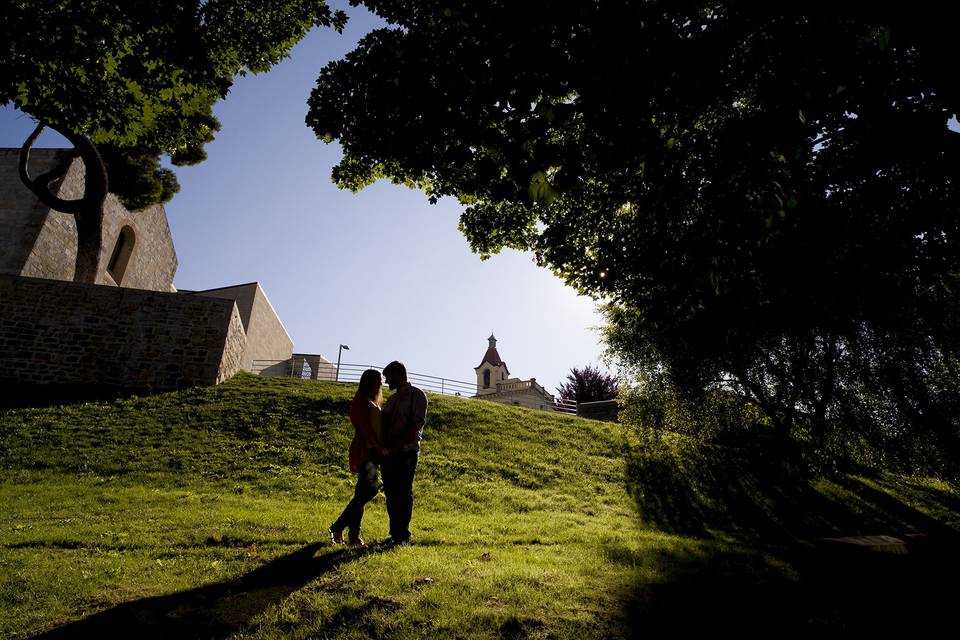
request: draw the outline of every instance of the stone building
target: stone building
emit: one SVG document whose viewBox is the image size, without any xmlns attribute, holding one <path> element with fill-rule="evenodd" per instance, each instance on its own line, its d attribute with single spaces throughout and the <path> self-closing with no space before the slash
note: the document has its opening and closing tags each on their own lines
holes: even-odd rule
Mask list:
<svg viewBox="0 0 960 640">
<path fill-rule="evenodd" d="M 18 173 L 19 149 L 0 149 L 0 383 L 6 387 L 52 387 L 160 390 L 219 383 L 240 370 L 254 370 L 256 361 L 290 362 L 293 344 L 261 286 L 257 282 L 203 291 L 179 291 L 172 285 L 178 261 L 164 208 L 160 204 L 139 212 L 129 212 L 112 193 L 105 202 L 99 273 L 94 284 L 73 283 L 77 245 L 74 216 L 46 208 L 21 182 Z M 67 149 L 36 149 L 31 151 L 30 174 L 38 175 L 67 160 L 70 168 L 50 190 L 65 200 L 80 198 L 83 190 L 83 162 L 69 159 Z"/>
<path fill-rule="evenodd" d="M 488 347 L 480 363 L 475 369 L 477 380 L 477 398 L 513 405 L 536 409 L 552 411 L 556 410 L 556 402 L 554 396 L 550 394 L 532 378 L 525 380 L 510 377 L 510 373 L 505 362 L 501 358 L 496 348 L 497 340 L 492 333 L 488 340 Z"/>
<path fill-rule="evenodd" d="M 73 281 L 77 248 L 76 225 L 73 215 L 52 210 L 41 202 L 22 184 L 18 172 L 19 149 L 0 149 L 0 274 L 68 281 Z M 164 208 L 156 205 L 139 212 L 129 212 L 112 193 L 105 200 L 100 260 L 101 270 L 96 279 L 97 284 L 155 291 L 174 292 L 173 280 L 177 267 L 177 259 Z M 53 194 L 63 199 L 78 199 L 83 195 L 83 162 L 75 158 L 63 178 L 51 187 Z M 34 149 L 30 156 L 30 173 L 35 176 L 52 169 L 67 157 L 67 149 Z"/>
</svg>

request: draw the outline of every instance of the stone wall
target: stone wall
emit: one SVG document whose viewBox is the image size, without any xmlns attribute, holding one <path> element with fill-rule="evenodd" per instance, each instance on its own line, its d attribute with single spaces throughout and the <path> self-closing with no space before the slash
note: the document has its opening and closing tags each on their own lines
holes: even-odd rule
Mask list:
<svg viewBox="0 0 960 640">
<path fill-rule="evenodd" d="M 48 209 L 23 185 L 18 173 L 19 149 L 0 149 L 0 274 L 20 275 L 43 228 Z M 37 149 L 30 154 L 29 172 L 35 177 L 55 167 L 66 155 L 66 151 L 57 149 Z M 74 230 L 73 244 L 75 248 L 76 240 Z"/>
<path fill-rule="evenodd" d="M 259 371 L 269 361 L 288 361 L 292 355 L 293 342 L 259 283 L 254 282 L 246 284 L 201 291 L 190 292 L 194 295 L 222 298 L 236 301 L 246 335 L 246 349 L 243 356 L 242 369 L 249 371 Z M 290 363 L 282 365 L 289 371 Z M 272 371 L 266 375 L 280 375 Z M 253 366 L 259 360 L 259 366 Z"/>
<path fill-rule="evenodd" d="M 235 303 L 230 300 L 20 277 L 0 276 L 0 384 L 17 387 L 42 385 L 106 387 L 121 389 L 156 391 L 219 383 L 239 371 L 247 341 Z"/>
<path fill-rule="evenodd" d="M 246 350 L 246 337 L 240 317 L 235 303 L 229 315 L 229 325 L 226 331 L 222 354 L 214 384 L 220 384 L 242 369 L 243 358 Z M 205 299 L 211 302 L 214 299 Z"/>
<path fill-rule="evenodd" d="M 529 387 L 499 392 L 493 394 L 479 395 L 478 398 L 504 404 L 548 411 L 555 411 L 555 406 L 554 401 Z"/>
<path fill-rule="evenodd" d="M 0 233 L 0 273 L 59 280 L 72 280 L 74 275 L 77 243 L 75 218 L 71 215 L 48 209 L 21 183 L 17 170 L 19 149 L 0 149 Z M 105 200 L 97 283 L 158 291 L 174 291 L 173 279 L 178 264 L 165 211 L 160 204 L 138 212 L 128 211 L 112 193 Z M 75 159 L 64 177 L 52 190 L 59 197 L 66 200 L 80 199 L 83 194 L 84 167 L 82 161 Z M 107 268 L 121 231 L 125 226 L 132 232 L 133 246 L 129 261 L 121 277 L 111 275 Z M 33 177 L 54 167 L 65 155 L 65 149 L 36 149 L 31 152 L 30 170 Z"/>
<path fill-rule="evenodd" d="M 619 406 L 617 400 L 605 400 L 599 401 L 580 403 L 577 406 L 577 415 L 581 417 L 597 420 L 615 422 L 619 422 Z"/>
</svg>

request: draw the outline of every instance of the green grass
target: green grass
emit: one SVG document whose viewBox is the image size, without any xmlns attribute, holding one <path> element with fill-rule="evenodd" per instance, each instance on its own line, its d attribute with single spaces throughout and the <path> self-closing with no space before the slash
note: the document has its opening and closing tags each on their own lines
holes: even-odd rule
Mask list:
<svg viewBox="0 0 960 640">
<path fill-rule="evenodd" d="M 50 637 L 386 638 L 582 638 L 637 637 L 656 630 L 785 628 L 811 631 L 889 628 L 892 615 L 906 604 L 914 625 L 937 618 L 939 591 L 913 588 L 904 602 L 874 611 L 896 582 L 927 580 L 935 570 L 955 570 L 954 557 L 929 544 L 906 556 L 840 554 L 805 543 L 827 535 L 924 532 L 943 540 L 960 529 L 956 488 L 933 479 L 851 477 L 788 485 L 774 482 L 740 453 L 673 438 L 657 439 L 625 427 L 472 400 L 432 395 L 416 486 L 413 546 L 355 551 L 329 546 L 325 531 L 353 493 L 344 455 L 352 432 L 347 416 L 352 386 L 240 376 L 219 387 L 116 401 L 3 412 L 0 421 L 0 637 L 23 638 L 51 631 Z M 368 541 L 385 538 L 388 526 L 381 496 L 369 506 L 363 527 Z"/>
</svg>

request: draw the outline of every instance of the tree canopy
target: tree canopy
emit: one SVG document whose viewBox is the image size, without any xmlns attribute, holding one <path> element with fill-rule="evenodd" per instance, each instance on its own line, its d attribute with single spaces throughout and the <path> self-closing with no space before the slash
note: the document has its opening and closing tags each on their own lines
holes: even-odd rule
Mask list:
<svg viewBox="0 0 960 640">
<path fill-rule="evenodd" d="M 567 380 L 557 388 L 558 395 L 564 400 L 573 401 L 579 403 L 615 399 L 617 394 L 617 381 L 616 377 L 605 373 L 588 364 L 582 369 L 574 367 L 567 376 Z"/>
<path fill-rule="evenodd" d="M 127 206 L 137 209 L 168 200 L 178 188 L 173 172 L 160 166 L 160 155 L 168 154 L 174 164 L 193 164 L 206 158 L 203 147 L 220 127 L 212 112 L 215 103 L 226 96 L 237 74 L 266 71 L 286 56 L 294 44 L 317 24 L 341 29 L 347 17 L 341 12 L 332 12 L 322 0 L 285 0 L 267 3 L 248 0 L 12 0 L 0 12 L 0 38 L 8 49 L 0 59 L 0 104 L 12 104 L 43 125 L 59 131 L 75 144 L 88 173 L 103 173 L 98 182 L 118 195 Z M 62 211 L 88 210 L 87 222 L 92 222 L 104 194 L 88 192 L 82 205 L 57 202 L 43 184 L 24 175 L 29 188 Z M 42 176 L 47 183 L 58 175 Z"/>
<path fill-rule="evenodd" d="M 725 385 L 758 402 L 786 440 L 802 425 L 823 440 L 827 424 L 852 424 L 896 440 L 910 424 L 956 442 L 958 424 L 943 413 L 943 392 L 957 372 L 956 292 L 960 282 L 960 135 L 947 126 L 960 110 L 960 86 L 955 79 L 954 29 L 960 8 L 929 2 L 876 2 L 867 9 L 835 3 L 633 2 L 422 2 L 375 0 L 362 3 L 390 23 L 365 37 L 353 52 L 323 68 L 309 103 L 308 123 L 322 140 L 340 142 L 345 154 L 332 176 L 341 187 L 357 189 L 381 177 L 423 189 L 432 200 L 452 195 L 466 206 L 460 224 L 472 247 L 484 257 L 505 247 L 533 250 L 538 260 L 579 290 L 608 302 L 609 341 L 615 353 L 687 392 Z"/>
</svg>

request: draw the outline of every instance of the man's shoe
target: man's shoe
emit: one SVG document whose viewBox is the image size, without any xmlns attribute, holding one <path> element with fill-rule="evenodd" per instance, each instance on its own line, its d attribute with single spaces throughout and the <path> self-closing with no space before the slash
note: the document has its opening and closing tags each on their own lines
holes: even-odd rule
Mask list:
<svg viewBox="0 0 960 640">
<path fill-rule="evenodd" d="M 343 533 L 343 529 L 337 530 L 332 525 L 329 529 L 329 533 L 330 537 L 332 543 L 338 545 L 344 544 Z"/>
<path fill-rule="evenodd" d="M 351 547 L 364 547 L 365 543 L 363 539 L 358 535 L 356 536 L 351 535 L 348 540 L 347 545 Z"/>
</svg>

